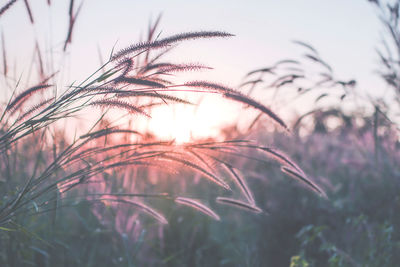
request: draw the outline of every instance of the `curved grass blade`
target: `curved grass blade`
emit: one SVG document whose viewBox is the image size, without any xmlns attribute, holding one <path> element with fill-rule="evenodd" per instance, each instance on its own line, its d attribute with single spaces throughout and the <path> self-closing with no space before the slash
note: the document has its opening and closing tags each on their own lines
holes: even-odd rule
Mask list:
<svg viewBox="0 0 400 267">
<path fill-rule="evenodd" d="M 141 109 L 127 102 L 119 100 L 112 100 L 108 99 L 106 100 L 100 100 L 91 102 L 90 105 L 100 106 L 104 106 L 114 108 L 122 108 L 130 112 L 131 113 L 138 113 L 146 116 L 150 118 L 150 115 L 145 112 Z"/>
<path fill-rule="evenodd" d="M 12 6 L 17 0 L 10 0 L 9 2 L 4 5 L 4 6 L 0 8 L 0 16 Z"/>
<path fill-rule="evenodd" d="M 304 175 L 305 175 L 303 170 L 287 156 L 282 152 L 276 149 L 269 147 L 265 147 L 254 145 L 239 145 L 241 144 L 237 145 L 241 147 L 246 147 L 260 150 L 267 153 L 276 160 L 282 164 L 284 164 L 288 165 L 292 168 L 296 170 L 300 173 Z"/>
<path fill-rule="evenodd" d="M 161 155 L 160 158 L 164 158 L 167 159 L 180 163 L 193 169 L 198 171 L 206 176 L 210 180 L 214 182 L 220 186 L 228 190 L 230 190 L 230 189 L 229 185 L 220 178 L 209 172 L 203 168 L 198 165 L 186 160 L 178 158 L 173 156 L 167 155 Z"/>
<path fill-rule="evenodd" d="M 255 203 L 254 197 L 253 196 L 246 183 L 244 178 L 239 175 L 239 174 L 235 172 L 234 168 L 230 165 L 226 163 L 224 163 L 223 166 L 225 166 L 232 175 L 236 184 L 238 185 L 241 190 L 244 194 L 246 198 L 250 203 L 254 205 Z"/>
<path fill-rule="evenodd" d="M 110 128 L 105 128 L 107 129 L 102 129 L 98 131 L 87 134 L 80 136 L 80 139 L 91 138 L 91 139 L 98 138 L 111 134 L 125 133 L 126 134 L 134 134 L 141 135 L 141 133 L 137 131 L 133 130 L 126 129 Z"/>
<path fill-rule="evenodd" d="M 6 110 L 8 111 L 17 109 L 19 107 L 33 94 L 43 90 L 51 86 L 52 85 L 39 85 L 37 86 L 36 86 L 29 88 L 21 93 L 15 97 L 15 99 L 7 105 Z"/>
<path fill-rule="evenodd" d="M 168 222 L 164 216 L 162 214 L 146 205 L 140 202 L 122 199 L 105 198 L 101 198 L 97 200 L 113 201 L 117 202 L 124 203 L 135 206 L 139 208 L 156 219 L 158 221 L 163 224 L 168 224 Z"/>
<path fill-rule="evenodd" d="M 220 220 L 220 217 L 216 213 L 206 206 L 198 201 L 193 199 L 181 197 L 177 197 L 175 200 L 177 203 L 189 206 L 209 216 L 218 221 Z"/>
<path fill-rule="evenodd" d="M 263 113 L 267 115 L 271 118 L 281 126 L 287 131 L 290 132 L 289 128 L 288 127 L 283 120 L 279 117 L 272 111 L 268 108 L 262 104 L 258 102 L 247 96 L 243 95 L 238 92 L 232 93 L 228 92 L 223 95 L 228 98 L 248 105 L 263 112 Z"/>
<path fill-rule="evenodd" d="M 235 199 L 223 197 L 218 197 L 217 196 L 216 201 L 221 204 L 225 204 L 229 205 L 242 209 L 252 212 L 257 213 L 262 213 L 263 211 L 258 207 L 254 205 L 243 202 Z"/>
<path fill-rule="evenodd" d="M 132 45 L 119 51 L 112 56 L 111 60 L 114 61 L 126 56 L 135 52 L 139 52 L 145 50 L 165 47 L 176 43 L 182 41 L 194 39 L 205 38 L 226 37 L 230 37 L 234 35 L 225 32 L 217 31 L 200 31 L 198 32 L 191 32 L 183 33 L 175 35 L 162 39 L 154 41 L 148 42 L 144 42 Z"/>
<path fill-rule="evenodd" d="M 327 197 L 326 193 L 313 182 L 304 175 L 301 174 L 291 168 L 284 166 L 281 167 L 282 172 L 283 172 L 304 183 L 309 187 L 315 192 L 319 194 L 321 196 L 325 198 L 327 198 Z"/>
<path fill-rule="evenodd" d="M 156 88 L 165 88 L 165 85 L 164 85 L 160 83 L 149 80 L 136 78 L 134 77 L 129 77 L 124 76 L 114 79 L 115 84 L 116 83 L 124 83 L 128 84 L 141 85 L 148 86 Z"/>
</svg>

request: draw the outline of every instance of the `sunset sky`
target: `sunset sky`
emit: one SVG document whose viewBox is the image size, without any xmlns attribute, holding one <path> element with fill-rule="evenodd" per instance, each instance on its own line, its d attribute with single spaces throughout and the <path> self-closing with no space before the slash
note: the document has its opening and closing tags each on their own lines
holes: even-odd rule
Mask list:
<svg viewBox="0 0 400 267">
<path fill-rule="evenodd" d="M 240 84 L 244 75 L 254 69 L 268 66 L 281 59 L 296 57 L 301 53 L 301 49 L 293 44 L 291 40 L 301 40 L 313 45 L 334 69 L 337 75 L 345 80 L 354 79 L 358 80 L 358 87 L 373 95 L 382 93 L 373 89 L 381 85 L 379 78 L 374 73 L 378 60 L 374 51 L 379 44 L 381 27 L 372 6 L 363 0 L 350 1 L 346 0 L 326 1 L 317 0 L 245 1 L 171 1 L 85 0 L 76 23 L 71 44 L 66 54 L 60 53 L 68 27 L 68 9 L 69 1 L 53 1 L 50 7 L 44 1 L 30 1 L 35 24 L 31 26 L 22 0 L 1 17 L 0 26 L 4 34 L 6 48 L 9 64 L 17 63 L 16 75 L 26 75 L 29 71 L 30 63 L 33 53 L 35 38 L 39 43 L 50 68 L 50 62 L 64 69 L 59 81 L 78 81 L 83 79 L 99 66 L 99 49 L 105 60 L 116 43 L 116 50 L 139 40 L 146 32 L 150 21 L 162 13 L 161 36 L 188 31 L 205 30 L 222 30 L 236 35 L 234 38 L 192 41 L 181 45 L 171 56 L 176 62 L 199 62 L 215 68 L 192 77 L 215 81 L 234 87 Z M 220 115 L 215 109 L 213 125 L 236 118 L 229 105 L 219 104 Z M 287 110 L 277 110 L 284 117 L 288 116 Z M 81 1 L 75 1 L 75 10 Z M 263 96 L 259 94 L 257 98 L 263 101 Z M 3 93 L 2 98 L 6 97 L 7 93 Z M 206 112 L 206 118 L 211 115 Z"/>
</svg>

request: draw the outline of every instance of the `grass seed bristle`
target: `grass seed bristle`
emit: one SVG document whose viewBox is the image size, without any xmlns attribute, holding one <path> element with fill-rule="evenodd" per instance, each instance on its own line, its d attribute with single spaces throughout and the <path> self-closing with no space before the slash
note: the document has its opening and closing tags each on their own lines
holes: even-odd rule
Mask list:
<svg viewBox="0 0 400 267">
<path fill-rule="evenodd" d="M 54 97 L 47 99 L 41 102 L 40 103 L 33 106 L 27 111 L 18 117 L 17 121 L 23 120 L 24 119 L 28 116 L 42 108 L 55 99 L 54 98 Z"/>
<path fill-rule="evenodd" d="M 197 32 L 193 32 L 183 33 L 171 36 L 160 40 L 148 42 L 137 43 L 119 51 L 112 56 L 112 61 L 114 61 L 133 53 L 138 52 L 145 50 L 165 47 L 176 43 L 182 41 L 186 40 L 204 38 L 227 37 L 233 36 L 233 35 L 225 32 L 217 31 L 201 31 Z"/>
<path fill-rule="evenodd" d="M 253 204 L 245 203 L 245 202 L 230 198 L 222 197 L 217 197 L 216 200 L 217 202 L 222 204 L 226 204 L 255 213 L 262 213 L 263 211 L 258 207 Z"/>
<path fill-rule="evenodd" d="M 162 155 L 161 158 L 169 159 L 178 163 L 180 163 L 197 171 L 204 175 L 210 180 L 220 186 L 228 190 L 231 190 L 228 184 L 220 178 L 211 173 L 203 168 L 187 160 L 168 155 Z"/>
<path fill-rule="evenodd" d="M 144 115 L 148 117 L 152 117 L 151 116 L 138 107 L 131 104 L 127 102 L 119 100 L 97 100 L 99 101 L 94 101 L 90 103 L 90 105 L 106 107 L 115 108 L 121 108 L 126 110 L 133 114 L 134 113 L 138 113 Z"/>
<path fill-rule="evenodd" d="M 301 174 L 291 168 L 284 166 L 281 167 L 282 172 L 283 172 L 296 179 L 304 183 L 315 192 L 319 194 L 321 196 L 325 198 L 327 198 L 327 197 L 326 193 L 313 182 L 308 178 Z"/>
<path fill-rule="evenodd" d="M 225 166 L 232 175 L 236 184 L 237 184 L 249 202 L 254 205 L 255 203 L 254 197 L 253 196 L 249 188 L 248 187 L 246 182 L 244 178 L 237 173 L 231 165 L 227 164 L 223 164 L 223 166 Z"/>
<path fill-rule="evenodd" d="M 288 127 L 284 121 L 279 117 L 274 112 L 264 105 L 254 100 L 247 96 L 245 96 L 237 92 L 233 93 L 229 92 L 225 93 L 224 96 L 228 98 L 248 105 L 263 112 L 263 113 L 267 115 L 271 118 L 281 126 L 287 131 L 290 132 L 289 128 Z"/>
<path fill-rule="evenodd" d="M 105 201 L 111 201 L 123 203 L 135 206 L 139 208 L 143 211 L 155 218 L 158 221 L 162 224 L 168 224 L 168 222 L 166 218 L 159 212 L 140 202 L 136 201 L 129 200 L 123 199 L 117 198 L 119 199 L 109 198 L 102 198 L 98 200 Z"/>
<path fill-rule="evenodd" d="M 6 111 L 14 110 L 20 107 L 30 96 L 47 88 L 53 86 L 51 85 L 39 85 L 30 88 L 24 91 L 15 97 L 13 101 L 9 103 L 7 107 L 6 106 Z"/>
<path fill-rule="evenodd" d="M 213 211 L 210 208 L 196 200 L 188 198 L 182 197 L 177 197 L 175 200 L 177 203 L 189 206 L 209 216 L 218 221 L 220 220 L 220 217 Z"/>
<path fill-rule="evenodd" d="M 165 88 L 165 85 L 164 85 L 160 83 L 145 79 L 141 79 L 133 77 L 129 77 L 121 76 L 113 80 L 116 83 L 123 83 L 128 84 L 141 85 L 148 86 L 156 88 Z"/>
</svg>

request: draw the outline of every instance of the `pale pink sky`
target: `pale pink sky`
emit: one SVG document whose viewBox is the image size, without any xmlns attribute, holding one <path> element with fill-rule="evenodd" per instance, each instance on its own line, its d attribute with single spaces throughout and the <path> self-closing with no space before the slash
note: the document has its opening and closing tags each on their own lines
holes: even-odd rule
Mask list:
<svg viewBox="0 0 400 267">
<path fill-rule="evenodd" d="M 358 79 L 359 87 L 373 94 L 380 94 L 373 89 L 381 85 L 379 78 L 372 73 L 376 70 L 377 58 L 374 51 L 380 40 L 379 30 L 380 26 L 375 13 L 370 4 L 365 0 L 339 0 L 331 1 L 325 0 L 213 1 L 209 0 L 195 1 L 171 1 L 86 0 L 77 21 L 73 36 L 73 41 L 66 56 L 60 53 L 68 26 L 68 0 L 54 0 L 49 8 L 45 1 L 30 1 L 35 21 L 34 25 L 30 24 L 22 1 L 18 2 L 0 18 L 0 26 L 4 34 L 9 63 L 17 63 L 17 73 L 25 75 L 29 72 L 29 64 L 34 48 L 33 40 L 37 39 L 48 59 L 64 69 L 61 81 L 64 85 L 71 81 L 83 79 L 99 66 L 98 46 L 105 58 L 117 41 L 117 49 L 138 41 L 140 35 L 146 32 L 150 18 L 155 19 L 158 14 L 163 13 L 161 26 L 162 36 L 186 31 L 201 30 L 222 30 L 235 34 L 233 38 L 221 40 L 200 40 L 181 45 L 171 57 L 180 62 L 201 62 L 215 69 L 202 73 L 196 78 L 217 81 L 230 86 L 238 85 L 245 73 L 253 69 L 268 66 L 280 59 L 297 56 L 301 50 L 290 42 L 294 39 L 306 41 L 316 47 L 327 62 L 333 66 L 338 76 L 344 79 Z M 288 116 L 289 110 L 279 110 L 282 116 Z M 223 110 L 231 107 L 222 105 Z M 76 8 L 81 1 L 75 1 Z M 7 93 L 2 93 L 3 99 Z M 224 117 L 228 113 L 221 113 Z"/>
</svg>

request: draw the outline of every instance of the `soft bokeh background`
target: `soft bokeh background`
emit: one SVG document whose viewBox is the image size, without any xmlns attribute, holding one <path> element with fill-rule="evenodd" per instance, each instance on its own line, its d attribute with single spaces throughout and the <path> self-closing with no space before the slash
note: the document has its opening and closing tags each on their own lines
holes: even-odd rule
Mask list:
<svg viewBox="0 0 400 267">
<path fill-rule="evenodd" d="M 245 74 L 253 69 L 273 65 L 277 60 L 298 56 L 303 50 L 290 41 L 295 40 L 305 41 L 317 48 L 321 55 L 334 69 L 337 75 L 344 80 L 355 79 L 364 94 L 376 96 L 386 96 L 387 92 L 379 88 L 384 88 L 379 77 L 375 75 L 377 58 L 374 50 L 379 46 L 381 25 L 373 8 L 365 1 L 277 1 L 125 1 L 88 0 L 84 2 L 73 32 L 72 43 L 65 54 L 59 53 L 65 41 L 68 25 L 68 1 L 54 1 L 50 7 L 43 1 L 32 4 L 32 11 L 35 21 L 34 25 L 30 24 L 23 2 L 19 2 L 1 18 L 0 25 L 4 34 L 8 56 L 8 61 L 16 63 L 15 80 L 22 74 L 26 76 L 32 66 L 24 64 L 26 59 L 34 58 L 34 39 L 38 41 L 49 70 L 64 69 L 59 77 L 59 87 L 65 86 L 72 81 L 80 81 L 100 65 L 100 53 L 103 63 L 113 49 L 119 49 L 135 42 L 145 35 L 150 21 L 154 21 L 162 13 L 162 20 L 159 28 L 161 37 L 176 33 L 197 30 L 222 30 L 237 35 L 233 38 L 225 40 L 204 40 L 182 44 L 178 52 L 169 56 L 176 62 L 189 61 L 203 63 L 215 69 L 186 77 L 218 81 L 234 88 L 241 83 Z M 309 110 L 310 103 L 305 98 L 290 105 L 272 104 L 273 108 L 282 116 L 287 119 L 292 117 L 294 110 L 301 113 Z M 221 108 L 216 110 L 211 124 L 219 124 L 234 121 L 238 117 L 230 115 L 235 111 L 230 104 L 222 103 Z M 256 92 L 257 98 L 268 102 L 269 97 L 261 92 Z M 9 90 L 3 92 L 3 100 L 11 94 Z M 79 5 L 79 1 L 75 2 L 75 10 Z"/>
</svg>

